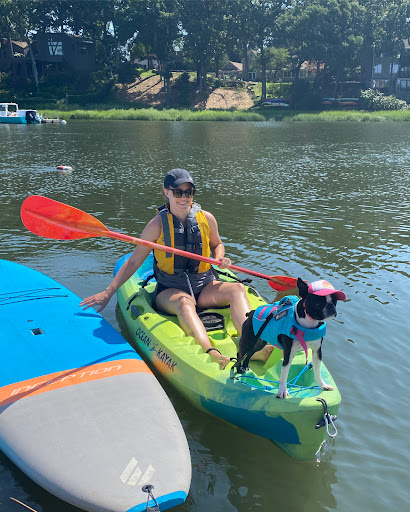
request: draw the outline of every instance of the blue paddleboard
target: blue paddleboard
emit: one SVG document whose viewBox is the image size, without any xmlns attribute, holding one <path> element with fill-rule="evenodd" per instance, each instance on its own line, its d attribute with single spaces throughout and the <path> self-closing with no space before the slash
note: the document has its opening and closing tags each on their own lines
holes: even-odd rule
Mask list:
<svg viewBox="0 0 410 512">
<path fill-rule="evenodd" d="M 0 352 L 0 449 L 29 477 L 52 494 L 86 511 L 93 512 L 139 512 L 156 506 L 154 499 L 163 511 L 186 500 L 191 478 L 191 464 L 189 450 L 183 429 L 170 401 L 151 371 L 129 344 L 94 310 L 83 311 L 78 305 L 81 299 L 65 287 L 43 274 L 16 263 L 0 260 Z"/>
</svg>

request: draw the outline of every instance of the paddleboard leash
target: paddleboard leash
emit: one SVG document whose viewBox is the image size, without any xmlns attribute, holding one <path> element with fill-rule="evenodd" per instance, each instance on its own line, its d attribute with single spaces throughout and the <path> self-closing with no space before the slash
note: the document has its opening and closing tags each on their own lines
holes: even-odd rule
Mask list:
<svg viewBox="0 0 410 512">
<path fill-rule="evenodd" d="M 146 509 L 146 512 L 160 512 L 160 510 L 159 505 L 154 496 L 152 492 L 154 488 L 154 486 L 150 484 L 147 484 L 142 487 L 142 491 L 148 493 Z M 150 497 L 154 502 L 155 504 L 152 508 L 149 504 Z"/>
</svg>

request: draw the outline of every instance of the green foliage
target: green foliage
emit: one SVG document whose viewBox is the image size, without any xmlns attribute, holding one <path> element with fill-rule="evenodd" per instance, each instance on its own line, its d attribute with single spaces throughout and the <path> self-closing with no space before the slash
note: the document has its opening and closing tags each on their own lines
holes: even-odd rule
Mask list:
<svg viewBox="0 0 410 512">
<path fill-rule="evenodd" d="M 325 111 L 317 113 L 298 113 L 287 118 L 288 121 L 303 122 L 343 122 L 347 121 L 352 122 L 384 122 L 388 121 L 395 122 L 410 122 L 410 110 L 400 110 L 396 111 L 379 111 L 375 112 L 355 111 Z"/>
<path fill-rule="evenodd" d="M 44 33 L 64 30 L 94 41 L 97 58 L 97 73 L 91 77 L 89 92 L 102 98 L 107 97 L 116 79 L 124 83 L 133 81 L 138 75 L 132 64 L 136 58 L 149 54 L 158 58 L 162 72 L 172 69 L 195 69 L 200 77 L 200 86 L 204 89 L 224 84 L 207 82 L 207 73 L 227 56 L 231 59 L 243 60 L 249 49 L 259 49 L 258 71 L 292 66 L 296 71 L 305 60 L 319 62 L 321 70 L 315 83 L 316 91 L 344 80 L 360 63 L 360 57 L 373 50 L 393 56 L 403 50 L 403 40 L 410 36 L 410 0 L 205 0 L 34 0 L 0 0 L 0 36 L 17 40 L 25 40 L 37 31 Z M 40 78 L 39 88 L 46 97 L 78 92 L 74 77 L 66 75 L 62 81 L 56 74 Z M 0 85 L 0 90 L 9 90 L 19 96 L 37 91 L 34 74 L 27 82 L 16 80 Z M 317 98 L 309 91 L 293 91 L 297 104 L 306 108 L 315 108 Z M 276 85 L 262 84 L 267 97 L 288 97 L 290 93 L 283 84 L 278 90 Z M 392 101 L 378 99 L 370 102 L 371 108 L 401 108 Z M 337 94 L 335 86 L 332 96 Z"/>
<path fill-rule="evenodd" d="M 13 87 L 12 75 L 9 73 L 0 72 L 0 97 L 4 97 L 8 95 L 10 97 L 14 96 Z M 12 101 L 9 99 L 7 99 L 3 101 Z"/>
<path fill-rule="evenodd" d="M 121 109 L 99 110 L 73 110 L 64 112 L 64 119 L 90 119 L 107 120 L 141 120 L 164 121 L 264 121 L 265 119 L 262 114 L 257 113 L 238 111 L 214 111 L 210 110 L 200 111 L 169 109 L 163 110 L 159 110 L 152 108 L 146 109 Z M 45 111 L 43 114 L 53 116 L 56 111 Z"/>
<path fill-rule="evenodd" d="M 118 79 L 120 83 L 129 83 L 134 82 L 136 78 L 140 78 L 142 72 L 130 61 L 126 60 L 119 64 L 118 73 Z"/>
<path fill-rule="evenodd" d="M 393 96 L 387 96 L 374 89 L 368 89 L 361 92 L 361 103 L 363 108 L 367 110 L 373 111 L 388 110 L 409 110 L 409 105 L 403 100 L 401 100 Z"/>
<path fill-rule="evenodd" d="M 173 88 L 177 92 L 178 98 L 178 104 L 182 106 L 190 106 L 190 95 L 192 90 L 192 86 L 190 82 L 190 75 L 186 72 L 182 72 L 179 76 L 175 81 Z"/>
<path fill-rule="evenodd" d="M 266 92 L 267 90 L 267 98 L 289 98 L 290 96 L 291 91 L 292 83 L 291 83 L 268 82 Z"/>
</svg>

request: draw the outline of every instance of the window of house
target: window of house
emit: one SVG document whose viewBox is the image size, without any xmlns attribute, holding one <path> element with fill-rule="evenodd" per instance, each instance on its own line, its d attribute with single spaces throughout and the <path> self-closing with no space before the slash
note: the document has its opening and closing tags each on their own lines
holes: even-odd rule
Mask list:
<svg viewBox="0 0 410 512">
<path fill-rule="evenodd" d="M 60 41 L 55 41 L 49 40 L 48 43 L 48 47 L 50 55 L 57 56 L 61 56 L 63 55 L 63 51 L 62 42 Z"/>
<path fill-rule="evenodd" d="M 394 73 L 398 73 L 398 64 L 392 64 L 391 68 L 391 72 Z"/>
<path fill-rule="evenodd" d="M 249 81 L 255 81 L 256 79 L 256 72 L 250 72 L 248 73 L 249 77 Z"/>
<path fill-rule="evenodd" d="M 404 91 L 410 91 L 410 80 L 402 80 L 401 83 L 401 90 Z"/>
<path fill-rule="evenodd" d="M 374 72 L 375 74 L 379 74 L 382 73 L 382 64 L 378 64 L 374 66 Z"/>
</svg>

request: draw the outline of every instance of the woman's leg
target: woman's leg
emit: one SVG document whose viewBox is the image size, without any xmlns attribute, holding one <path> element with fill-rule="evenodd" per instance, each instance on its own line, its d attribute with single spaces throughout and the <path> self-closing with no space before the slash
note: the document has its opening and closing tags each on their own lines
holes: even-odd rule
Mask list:
<svg viewBox="0 0 410 512">
<path fill-rule="evenodd" d="M 242 326 L 246 318 L 246 314 L 251 310 L 245 288 L 243 284 L 235 282 L 224 282 L 215 280 L 208 283 L 198 297 L 198 306 L 201 308 L 210 308 L 216 306 L 226 306 L 230 305 L 232 321 L 239 335 L 242 333 Z"/>
<path fill-rule="evenodd" d="M 223 282 L 215 280 L 207 284 L 201 293 L 198 299 L 198 306 L 202 308 L 206 308 L 214 306 L 226 306 L 230 305 L 231 311 L 231 318 L 239 336 L 241 335 L 243 324 L 246 318 L 246 314 L 251 310 L 245 288 L 241 283 Z M 264 361 L 268 359 L 274 347 L 268 344 L 261 350 L 255 353 L 251 358 L 253 360 L 260 360 Z"/>
<path fill-rule="evenodd" d="M 196 306 L 192 296 L 180 290 L 173 288 L 168 288 L 157 295 L 156 300 L 157 306 L 162 310 L 169 313 L 177 315 L 181 327 L 186 334 L 192 336 L 205 352 L 212 347 L 208 336 L 204 326 L 197 314 L 196 310 Z M 209 354 L 213 362 L 217 362 L 220 366 L 222 370 L 230 360 L 229 357 L 223 355 L 212 349 Z"/>
</svg>

